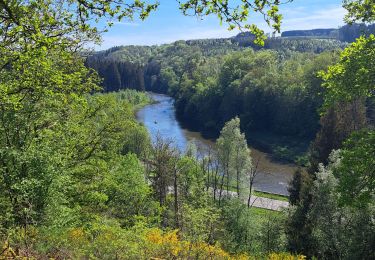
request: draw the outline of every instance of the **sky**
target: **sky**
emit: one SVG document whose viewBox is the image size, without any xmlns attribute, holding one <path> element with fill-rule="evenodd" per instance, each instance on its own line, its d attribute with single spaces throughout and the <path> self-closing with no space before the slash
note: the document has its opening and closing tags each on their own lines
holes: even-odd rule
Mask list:
<svg viewBox="0 0 375 260">
<path fill-rule="evenodd" d="M 145 21 L 127 21 L 115 22 L 113 26 L 107 32 L 103 34 L 103 41 L 101 45 L 93 47 L 97 50 L 107 49 L 114 46 L 127 45 L 156 45 L 173 42 L 177 40 L 202 39 L 211 38 L 224 38 L 236 35 L 240 31 L 228 31 L 225 22 L 221 26 L 217 17 L 211 16 L 200 19 L 196 17 L 184 16 L 178 8 L 177 0 L 159 0 L 160 4 L 158 9 L 152 13 Z M 280 12 L 283 16 L 281 31 L 292 30 L 324 28 L 337 28 L 344 24 L 343 19 L 346 10 L 342 8 L 342 0 L 293 0 L 293 2 L 286 4 L 280 6 Z M 257 25 L 266 32 L 273 31 L 265 23 L 259 15 L 253 14 L 248 21 Z"/>
</svg>

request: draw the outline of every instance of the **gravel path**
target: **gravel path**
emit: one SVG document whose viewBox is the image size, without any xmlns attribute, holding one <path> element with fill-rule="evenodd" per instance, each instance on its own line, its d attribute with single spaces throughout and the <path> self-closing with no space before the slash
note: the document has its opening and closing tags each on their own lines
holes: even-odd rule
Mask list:
<svg viewBox="0 0 375 260">
<path fill-rule="evenodd" d="M 290 202 L 273 199 L 261 197 L 253 195 L 252 194 L 250 201 L 250 205 L 254 207 L 262 208 L 276 211 L 280 211 L 285 208 L 289 207 L 289 203 Z M 237 197 L 237 193 L 233 191 L 228 191 L 230 192 L 223 191 L 222 195 L 225 196 Z M 216 191 L 218 198 L 220 190 Z M 247 199 L 244 199 L 244 204 L 247 204 Z"/>
<path fill-rule="evenodd" d="M 253 195 L 251 198 L 250 204 L 255 207 L 268 209 L 271 210 L 280 211 L 284 208 L 287 208 L 289 205 L 290 204 L 286 201 L 277 200 L 273 199 L 255 196 Z M 248 201 L 244 202 L 247 203 L 247 202 Z"/>
</svg>

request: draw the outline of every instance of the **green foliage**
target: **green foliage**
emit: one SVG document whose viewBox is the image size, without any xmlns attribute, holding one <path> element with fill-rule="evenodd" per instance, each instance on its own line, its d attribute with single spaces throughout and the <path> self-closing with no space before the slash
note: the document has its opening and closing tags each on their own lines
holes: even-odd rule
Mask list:
<svg viewBox="0 0 375 260">
<path fill-rule="evenodd" d="M 300 168 L 298 168 L 295 172 L 291 181 L 288 189 L 289 193 L 289 201 L 291 205 L 296 205 L 302 200 L 303 192 L 304 185 L 306 184 L 309 177 L 306 172 L 305 172 Z"/>
<path fill-rule="evenodd" d="M 224 245 L 229 250 L 235 252 L 259 252 L 260 250 L 258 241 L 259 235 L 259 231 L 260 223 L 255 219 L 256 217 L 241 201 L 236 199 L 234 200 L 229 200 L 224 204 L 222 216 L 224 221 L 224 226 L 227 232 Z"/>
<path fill-rule="evenodd" d="M 326 167 L 321 166 L 317 174 L 317 178 L 314 183 L 312 193 L 314 201 L 308 215 L 309 222 L 312 224 L 312 238 L 315 246 L 311 248 L 312 254 L 320 258 L 334 258 L 351 259 L 356 258 L 365 259 L 369 259 L 373 258 L 375 253 L 372 247 L 375 238 L 373 234 L 374 232 L 373 217 L 373 201 L 372 199 L 366 207 L 358 208 L 354 208 L 350 205 L 340 205 L 341 196 L 340 189 L 341 176 L 337 174 L 337 179 L 333 173 L 340 168 L 344 159 L 339 151 L 334 151 L 330 157 L 331 163 Z"/>
<path fill-rule="evenodd" d="M 29 244 L 25 250 L 39 250 L 39 246 L 35 244 L 37 230 L 45 230 L 46 234 L 53 235 L 48 246 L 62 248 L 65 240 L 63 233 L 89 222 L 103 214 L 111 215 L 113 219 L 120 218 L 123 225 L 131 225 L 135 216 L 150 217 L 150 223 L 157 222 L 158 208 L 150 198 L 150 191 L 143 175 L 143 170 L 137 158 L 121 154 L 125 151 L 138 151 L 129 145 L 128 137 L 130 133 L 143 129 L 134 121 L 133 107 L 149 101 L 144 94 L 126 93 L 107 95 L 87 95 L 97 88 L 97 76 L 83 66 L 83 60 L 72 53 L 57 48 L 52 50 L 31 51 L 21 55 L 19 60 L 12 61 L 12 66 L 1 70 L 2 80 L 0 84 L 1 94 L 1 118 L 0 135 L 1 149 L 0 153 L 1 175 L 0 179 L 2 216 L 0 225 L 2 236 L 10 236 L 18 247 Z M 124 198 L 131 198 L 134 203 L 124 212 Z"/>
<path fill-rule="evenodd" d="M 274 151 L 274 156 L 279 159 L 282 160 L 289 160 L 287 159 L 291 158 L 292 154 L 290 150 L 286 147 L 276 147 L 276 149 Z"/>
<path fill-rule="evenodd" d="M 321 128 L 311 146 L 309 173 L 312 174 L 318 170 L 319 163 L 327 164 L 329 155 L 333 149 L 338 149 L 342 147 L 342 143 L 355 131 L 366 127 L 367 122 L 366 113 L 367 108 L 363 99 L 359 99 L 351 102 L 342 102 L 334 104 L 320 119 Z"/>
<path fill-rule="evenodd" d="M 186 71 L 180 79 L 177 73 L 172 73 L 169 69 L 168 79 L 169 93 L 177 99 L 175 104 L 178 118 L 192 128 L 211 136 L 216 137 L 225 122 L 236 116 L 241 117 L 241 126 L 250 142 L 254 145 L 254 140 L 263 141 L 259 146 L 272 152 L 276 146 L 288 146 L 291 152 L 288 156 L 289 160 L 293 161 L 295 156 L 307 150 L 307 140 L 312 139 L 319 127 L 319 116 L 316 111 L 322 103 L 322 97 L 318 94 L 321 90 L 321 81 L 316 79 L 316 73 L 327 65 L 336 61 L 336 53 L 325 53 L 318 55 L 294 53 L 290 56 L 284 57 L 274 51 L 258 51 L 247 50 L 230 54 L 225 57 L 215 57 L 204 59 L 193 66 L 193 73 Z M 287 142 L 281 143 L 285 136 L 300 136 L 293 142 L 290 137 Z M 265 133 L 266 138 L 261 139 L 253 137 L 256 133 Z M 273 135 L 277 138 L 271 141 L 268 137 Z M 303 148 L 301 141 L 305 143 Z"/>
<path fill-rule="evenodd" d="M 244 198 L 244 188 L 247 188 L 248 179 L 248 175 L 251 169 L 252 165 L 250 154 L 250 149 L 248 148 L 245 136 L 240 130 L 240 119 L 237 117 L 226 123 L 220 133 L 220 137 L 217 139 L 216 144 L 218 152 L 218 160 L 221 167 L 223 176 L 222 176 L 220 192 L 220 200 L 224 186 L 229 191 L 229 183 L 236 182 L 236 190 L 238 197 Z M 224 184 L 224 177 L 226 180 L 226 187 Z"/>
<path fill-rule="evenodd" d="M 259 238 L 261 246 L 261 252 L 271 253 L 272 252 L 280 252 L 285 251 L 286 239 L 283 227 L 284 227 L 285 220 L 286 216 L 282 213 L 278 214 L 273 214 L 267 211 L 267 213 L 261 222 L 260 233 Z"/>
<path fill-rule="evenodd" d="M 348 14 L 346 15 L 345 20 L 349 23 L 351 23 L 355 21 L 359 21 L 371 23 L 371 22 L 375 21 L 375 8 L 374 3 L 370 0 L 344 0 L 343 3 L 343 7 L 348 10 Z"/>
<path fill-rule="evenodd" d="M 112 91 L 116 91 L 126 89 L 134 89 L 142 91 L 145 90 L 143 70 L 141 66 L 137 65 L 127 62 L 121 62 L 106 60 L 99 59 L 97 55 L 94 57 L 90 57 L 86 60 L 85 64 L 89 67 L 94 69 L 98 72 L 99 76 L 103 78 L 103 82 L 102 83 L 104 90 L 108 92 Z"/>
<path fill-rule="evenodd" d="M 294 207 L 290 208 L 286 231 L 290 249 L 297 252 L 303 251 L 308 257 L 354 259 L 352 258 L 371 259 L 374 255 L 374 250 L 370 248 L 374 242 L 373 217 L 374 199 L 373 181 L 370 175 L 374 168 L 373 153 L 373 130 L 363 130 L 354 134 L 346 141 L 342 150 L 332 152 L 327 166 L 320 164 L 316 174 L 308 176 L 301 174 L 295 176 L 292 183 L 290 200 Z M 315 181 L 311 181 L 313 177 Z"/>
<path fill-rule="evenodd" d="M 339 62 L 320 74 L 324 81 L 324 85 L 327 89 L 325 100 L 325 114 L 322 120 L 323 126 L 313 147 L 316 152 L 312 157 L 312 166 L 310 172 L 317 168 L 317 161 L 326 162 L 328 153 L 333 149 L 342 148 L 342 150 L 332 152 L 327 166 L 319 165 L 318 172 L 312 176 L 316 178 L 312 188 L 307 189 L 309 196 L 301 200 L 292 212 L 291 219 L 295 223 L 290 223 L 289 228 L 297 228 L 302 226 L 304 230 L 308 231 L 307 239 L 308 243 L 299 243 L 290 232 L 288 240 L 298 250 L 304 249 L 308 256 L 316 256 L 320 258 L 365 259 L 373 259 L 375 253 L 372 247 L 374 242 L 373 229 L 374 190 L 373 171 L 375 165 L 373 148 L 375 143 L 373 131 L 365 128 L 368 124 L 366 109 L 371 111 L 371 100 L 373 96 L 374 82 L 374 35 L 360 37 L 342 52 Z M 370 1 L 355 1 L 344 1 L 344 7 L 349 11 L 345 19 L 351 23 L 358 20 L 365 22 L 370 22 L 374 20 L 374 4 Z M 297 213 L 302 211 L 304 215 Z"/>
<path fill-rule="evenodd" d="M 258 258 L 261 258 L 261 256 L 270 252 L 279 252 L 285 250 L 285 240 L 282 229 L 283 223 L 283 217 L 282 213 L 270 211 L 264 209 L 250 208 L 250 209 L 239 200 L 235 199 L 231 200 L 226 200 L 222 208 L 222 219 L 224 223 L 223 227 L 225 231 L 225 237 L 222 241 L 224 248 L 233 252 L 247 252 L 250 254 L 258 254 Z"/>
<path fill-rule="evenodd" d="M 362 130 L 364 131 L 354 133 L 345 143 L 343 148 L 340 153 L 341 160 L 339 165 L 333 172 L 337 179 L 338 177 L 338 186 L 337 188 L 341 195 L 340 199 L 343 204 L 352 205 L 361 207 L 365 206 L 374 200 L 375 192 L 375 180 L 373 172 L 374 172 L 375 160 L 375 132 L 372 130 Z"/>
<path fill-rule="evenodd" d="M 375 87 L 374 77 L 375 73 L 373 68 L 375 68 L 375 36 L 371 34 L 368 38 L 362 37 L 359 38 L 342 52 L 340 58 L 340 62 L 337 64 L 329 67 L 327 72 L 321 72 L 320 75 L 324 81 L 324 86 L 326 87 L 327 91 L 325 98 L 325 102 L 326 106 L 332 105 L 336 101 L 349 101 L 354 100 L 360 97 L 370 97 L 374 95 L 373 90 Z"/>
<path fill-rule="evenodd" d="M 107 197 L 106 206 L 108 209 L 108 214 L 113 217 L 116 218 L 121 222 L 125 222 L 124 225 L 129 226 L 133 226 L 137 216 L 148 216 L 152 218 L 156 218 L 158 213 L 158 208 L 152 198 L 152 191 L 145 181 L 143 168 L 135 155 L 128 154 L 124 158 L 119 157 L 120 162 L 116 163 L 116 158 L 110 163 L 114 166 L 111 170 L 111 174 L 103 182 L 103 190 Z M 149 221 L 151 224 L 154 219 L 150 219 Z"/>
<path fill-rule="evenodd" d="M 220 216 L 219 214 L 220 212 L 217 208 L 208 206 L 196 208 L 193 207 L 188 204 L 184 204 L 182 210 L 182 216 L 181 234 L 183 238 L 189 241 L 196 242 L 202 242 L 213 243 L 217 234 L 220 224 L 219 220 Z"/>
<path fill-rule="evenodd" d="M 190 0 L 188 1 L 179 1 L 181 9 L 185 15 L 207 16 L 213 14 L 217 16 L 221 22 L 226 22 L 229 26 L 228 30 L 232 30 L 236 28 L 240 29 L 245 28 L 255 35 L 255 42 L 260 45 L 263 45 L 265 38 L 264 31 L 260 29 L 254 24 L 247 23 L 250 12 L 259 13 L 261 14 L 268 25 L 276 32 L 280 32 L 282 16 L 279 12 L 279 1 L 242 1 L 242 3 L 233 4 L 229 0 L 217 1 L 198 1 Z"/>
</svg>

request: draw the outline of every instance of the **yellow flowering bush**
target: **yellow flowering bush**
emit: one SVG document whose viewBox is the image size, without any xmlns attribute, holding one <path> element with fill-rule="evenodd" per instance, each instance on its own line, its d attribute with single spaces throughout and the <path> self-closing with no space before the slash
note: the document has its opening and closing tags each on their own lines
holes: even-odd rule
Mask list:
<svg viewBox="0 0 375 260">
<path fill-rule="evenodd" d="M 160 258 L 161 259 L 172 259 L 170 258 L 179 259 L 187 259 L 191 258 L 196 259 L 249 259 L 245 258 L 232 257 L 226 252 L 217 245 L 210 245 L 206 243 L 194 243 L 187 241 L 183 241 L 179 240 L 178 234 L 178 230 L 166 232 L 156 228 L 149 231 L 146 236 L 150 246 L 154 249 L 150 253 L 154 259 Z"/>
<path fill-rule="evenodd" d="M 306 258 L 305 256 L 299 255 L 292 255 L 288 253 L 271 253 L 268 258 L 270 260 L 305 260 Z"/>
<path fill-rule="evenodd" d="M 65 242 L 60 244 L 51 237 L 44 237 L 40 236 L 38 240 L 42 243 L 50 243 L 59 246 L 57 250 L 50 251 L 50 250 L 45 251 L 45 255 L 53 259 L 80 259 L 84 258 L 97 259 L 184 259 L 253 260 L 257 259 L 278 260 L 305 260 L 306 258 L 300 255 L 292 255 L 288 253 L 273 253 L 268 255 L 253 256 L 245 254 L 232 255 L 221 248 L 219 244 L 213 245 L 202 242 L 193 242 L 180 239 L 179 230 L 164 231 L 159 228 L 149 228 L 143 224 L 139 224 L 129 229 L 123 229 L 115 223 L 106 223 L 106 226 L 99 222 L 93 223 L 90 231 L 80 227 L 68 229 L 65 234 L 59 234 L 65 238 Z M 19 252 L 11 248 L 8 241 L 0 242 L 3 246 L 0 259 L 26 259 L 24 252 Z M 30 251 L 28 255 L 29 259 L 38 259 L 42 256 L 34 251 Z M 17 244 L 12 243 L 16 248 Z"/>
</svg>

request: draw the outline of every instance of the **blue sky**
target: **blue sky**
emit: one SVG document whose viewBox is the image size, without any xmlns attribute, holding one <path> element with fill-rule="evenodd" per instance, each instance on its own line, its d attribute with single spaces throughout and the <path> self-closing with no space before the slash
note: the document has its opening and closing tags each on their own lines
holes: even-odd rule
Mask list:
<svg viewBox="0 0 375 260">
<path fill-rule="evenodd" d="M 228 31 L 226 24 L 220 25 L 219 20 L 215 17 L 206 17 L 202 20 L 195 17 L 187 17 L 182 15 L 175 0 L 159 0 L 160 4 L 159 8 L 144 21 L 129 21 L 115 22 L 114 26 L 108 29 L 110 30 L 103 34 L 103 42 L 100 46 L 96 46 L 95 49 L 99 50 L 121 45 L 150 45 L 168 43 L 178 40 L 230 37 L 238 33 L 238 31 Z M 341 5 L 342 0 L 294 0 L 293 2 L 281 6 L 281 12 L 284 17 L 281 31 L 290 30 L 304 29 L 325 28 L 336 28 L 344 24 L 343 19 L 345 12 Z M 267 32 L 271 31 L 264 22 L 260 16 L 253 14 L 248 21 L 256 24 Z"/>
</svg>

